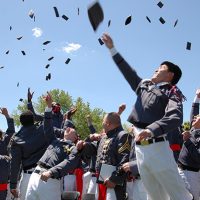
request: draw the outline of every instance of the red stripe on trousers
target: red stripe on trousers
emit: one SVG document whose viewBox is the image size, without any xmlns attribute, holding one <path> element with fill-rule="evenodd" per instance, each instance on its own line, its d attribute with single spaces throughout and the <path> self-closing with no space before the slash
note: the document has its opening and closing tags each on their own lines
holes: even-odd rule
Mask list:
<svg viewBox="0 0 200 200">
<path fill-rule="evenodd" d="M 99 192 L 98 196 L 98 200 L 106 200 L 106 196 L 107 188 L 106 186 L 102 184 L 98 184 Z"/>
<path fill-rule="evenodd" d="M 170 147 L 172 151 L 180 151 L 181 150 L 181 146 L 178 144 L 171 144 Z"/>
<path fill-rule="evenodd" d="M 84 172 L 82 168 L 76 168 L 74 173 L 76 177 L 76 183 L 77 191 L 81 192 L 80 193 L 79 199 L 77 200 L 81 200 L 82 196 L 83 182 L 82 175 L 83 177 Z"/>
<path fill-rule="evenodd" d="M 0 184 L 0 191 L 4 191 L 8 189 L 7 188 L 8 184 Z"/>
</svg>

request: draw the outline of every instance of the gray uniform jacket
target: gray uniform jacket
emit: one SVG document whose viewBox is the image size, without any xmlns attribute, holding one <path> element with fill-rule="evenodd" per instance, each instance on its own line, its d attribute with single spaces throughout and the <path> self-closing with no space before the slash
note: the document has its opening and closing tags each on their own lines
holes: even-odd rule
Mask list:
<svg viewBox="0 0 200 200">
<path fill-rule="evenodd" d="M 186 141 L 183 144 L 179 157 L 179 162 L 187 167 L 191 167 L 195 169 L 200 170 L 200 130 L 196 130 L 192 128 L 190 132 L 191 132 L 192 136 Z"/>
<path fill-rule="evenodd" d="M 15 131 L 14 122 L 12 118 L 5 118 L 7 119 L 8 129 L 7 129 L 5 134 L 2 140 L 0 140 L 0 184 L 7 183 L 8 181 L 9 176 L 10 162 L 10 156 L 8 150 L 8 146 L 11 138 Z"/>
<path fill-rule="evenodd" d="M 186 141 L 183 144 L 183 146 L 180 153 L 178 161 L 187 167 L 191 167 L 195 169 L 200 170 L 200 129 L 196 130 L 193 128 L 192 127 L 190 131 L 192 136 Z M 191 115 L 191 123 L 193 118 L 193 117 L 199 114 L 199 103 L 194 103 L 192 104 Z"/>
<path fill-rule="evenodd" d="M 34 125 L 30 125 L 32 126 L 22 127 L 13 139 L 11 147 L 11 153 L 12 157 L 11 164 L 10 189 L 16 189 L 18 177 L 19 177 L 20 170 L 21 166 L 23 170 L 27 170 L 32 168 L 36 166 L 38 161 L 42 156 L 50 143 L 54 137 L 54 136 L 51 131 L 48 131 L 44 132 L 44 126 L 42 125 L 38 126 Z M 45 124 L 47 119 L 47 122 L 50 114 L 49 112 L 45 112 L 44 121 Z"/>
<path fill-rule="evenodd" d="M 172 86 L 168 84 L 160 86 L 160 88 L 150 86 L 152 85 L 151 81 L 147 81 L 143 80 L 137 75 L 136 71 L 129 66 L 129 65 L 119 53 L 113 56 L 114 61 L 125 78 L 128 82 L 131 87 L 137 94 L 137 99 L 132 111 L 128 119 L 128 121 L 135 125 L 137 127 L 142 128 L 146 128 L 152 131 L 155 137 L 162 135 L 174 130 L 182 124 L 183 120 L 183 111 L 181 97 L 182 95 L 180 91 L 174 91 Z"/>
<path fill-rule="evenodd" d="M 194 116 L 198 115 L 199 113 L 199 103 L 194 103 L 193 102 L 192 107 L 190 115 L 190 122 L 192 123 Z"/>
</svg>

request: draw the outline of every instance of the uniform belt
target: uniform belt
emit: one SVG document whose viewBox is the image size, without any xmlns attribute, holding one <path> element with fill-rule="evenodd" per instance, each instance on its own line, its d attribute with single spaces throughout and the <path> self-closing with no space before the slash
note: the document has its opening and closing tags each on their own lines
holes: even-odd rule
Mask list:
<svg viewBox="0 0 200 200">
<path fill-rule="evenodd" d="M 164 137 L 152 138 L 147 140 L 139 141 L 136 142 L 137 145 L 145 146 L 153 143 L 162 142 L 167 140 L 166 137 L 167 136 L 162 136 Z"/>
<path fill-rule="evenodd" d="M 35 168 L 32 168 L 28 170 L 23 170 L 24 173 L 28 174 L 32 174 Z"/>
<path fill-rule="evenodd" d="M 38 164 L 41 168 L 48 169 L 52 168 L 48 165 L 39 161 Z"/>
<path fill-rule="evenodd" d="M 8 189 L 7 188 L 8 184 L 7 183 L 5 184 L 0 184 L 0 191 L 4 191 Z"/>
<path fill-rule="evenodd" d="M 74 175 L 74 171 L 71 171 L 66 174 L 67 175 Z"/>
<path fill-rule="evenodd" d="M 200 169 L 192 167 L 187 166 L 182 164 L 183 163 L 178 162 L 178 167 L 183 170 L 193 171 L 194 172 L 199 172 L 200 170 Z"/>
<path fill-rule="evenodd" d="M 40 168 L 42 169 L 36 169 L 32 172 L 35 173 L 36 173 L 40 175 L 44 172 L 48 170 L 44 168 Z M 52 177 L 50 178 L 60 180 L 62 178 L 56 178 Z"/>
</svg>

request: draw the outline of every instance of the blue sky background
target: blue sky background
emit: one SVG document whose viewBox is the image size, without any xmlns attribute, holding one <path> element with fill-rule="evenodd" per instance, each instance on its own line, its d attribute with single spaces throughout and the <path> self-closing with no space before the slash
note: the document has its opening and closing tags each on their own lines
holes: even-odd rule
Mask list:
<svg viewBox="0 0 200 200">
<path fill-rule="evenodd" d="M 89 22 L 87 14 L 87 6 L 94 1 L 88 0 L 23 0 L 1 0 L 0 9 L 1 16 L 0 21 L 1 30 L 0 43 L 0 66 L 5 66 L 0 71 L 0 87 L 1 91 L 0 102 L 1 107 L 7 107 L 11 113 L 18 106 L 20 97 L 26 99 L 27 89 L 29 86 L 35 92 L 33 102 L 39 96 L 49 90 L 58 88 L 66 91 L 75 99 L 80 96 L 86 101 L 90 103 L 92 108 L 97 107 L 101 108 L 108 112 L 117 110 L 119 104 L 123 103 L 127 103 L 127 108 L 122 117 L 123 122 L 125 122 L 131 109 L 136 97 L 132 90 L 122 76 L 113 62 L 109 53 L 105 46 L 100 46 L 97 39 L 105 32 L 109 32 L 113 39 L 116 47 L 130 64 L 135 67 L 139 75 L 144 78 L 149 78 L 162 61 L 167 60 L 171 61 L 177 64 L 182 68 L 183 76 L 178 85 L 188 99 L 184 104 L 184 121 L 188 120 L 192 102 L 196 89 L 200 86 L 199 81 L 199 71 L 200 33 L 199 23 L 200 15 L 200 0 L 192 0 L 188 1 L 184 0 L 162 1 L 164 5 L 162 9 L 157 6 L 158 0 L 103 0 L 99 1 L 104 11 L 104 20 L 95 33 Z M 2 129 L 6 129 L 5 119 L 0 115 L 0 123 Z M 31 9 L 35 12 L 35 22 L 27 15 Z M 124 25 L 126 18 L 132 14 L 132 22 L 126 26 Z M 56 18 L 53 8 L 55 5 L 58 9 L 60 17 Z M 191 41 L 192 45 L 191 51 L 186 50 L 186 43 Z M 53 75 L 49 82 L 44 79 L 49 72 Z M 159 20 L 160 16 L 164 18 L 167 23 L 161 24 Z M 61 18 L 63 14 L 69 17 L 68 22 Z M 48 40 L 52 42 L 45 46 L 41 44 Z M 72 59 L 67 66 L 65 62 L 68 58 Z M 151 23 L 147 22 L 146 15 L 151 19 Z M 21 50 L 26 51 L 26 56 L 22 55 Z M 7 50 L 11 50 L 8 55 L 4 54 Z M 51 56 L 54 56 L 54 60 L 48 61 Z M 48 69 L 44 68 L 47 64 L 51 64 Z M 178 18 L 177 27 L 173 25 Z M 15 38 L 23 36 L 20 41 Z M 110 27 L 106 26 L 111 19 Z M 11 25 L 13 30 L 8 30 Z M 81 13 L 78 15 L 78 7 Z M 36 32 L 34 30 L 41 30 Z"/>
</svg>

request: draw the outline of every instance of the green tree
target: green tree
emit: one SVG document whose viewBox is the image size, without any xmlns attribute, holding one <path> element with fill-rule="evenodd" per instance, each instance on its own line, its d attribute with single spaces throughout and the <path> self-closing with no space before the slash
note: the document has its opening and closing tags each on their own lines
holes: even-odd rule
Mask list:
<svg viewBox="0 0 200 200">
<path fill-rule="evenodd" d="M 88 125 L 87 127 L 86 115 L 90 114 L 93 124 L 97 131 L 98 132 L 100 132 L 102 128 L 102 120 L 105 113 L 102 109 L 98 108 L 94 108 L 94 109 L 90 108 L 90 104 L 87 102 L 85 103 L 81 97 L 79 97 L 75 100 L 73 100 L 71 96 L 69 94 L 62 90 L 56 89 L 52 89 L 54 90 L 49 91 L 51 95 L 53 100 L 61 105 L 63 113 L 67 112 L 74 105 L 77 109 L 76 113 L 73 115 L 72 119 L 76 127 L 78 133 L 80 134 L 81 138 L 84 138 L 88 136 L 89 132 Z M 24 100 L 22 104 L 18 105 L 17 109 L 13 112 L 13 116 L 16 124 L 19 128 L 20 124 L 19 119 L 19 115 L 23 112 L 27 110 L 27 100 Z M 42 98 L 42 97 L 46 95 L 47 94 L 44 94 L 39 97 L 38 98 L 37 102 L 33 102 L 34 110 L 35 108 L 36 113 L 43 114 L 46 106 L 46 105 Z"/>
</svg>

